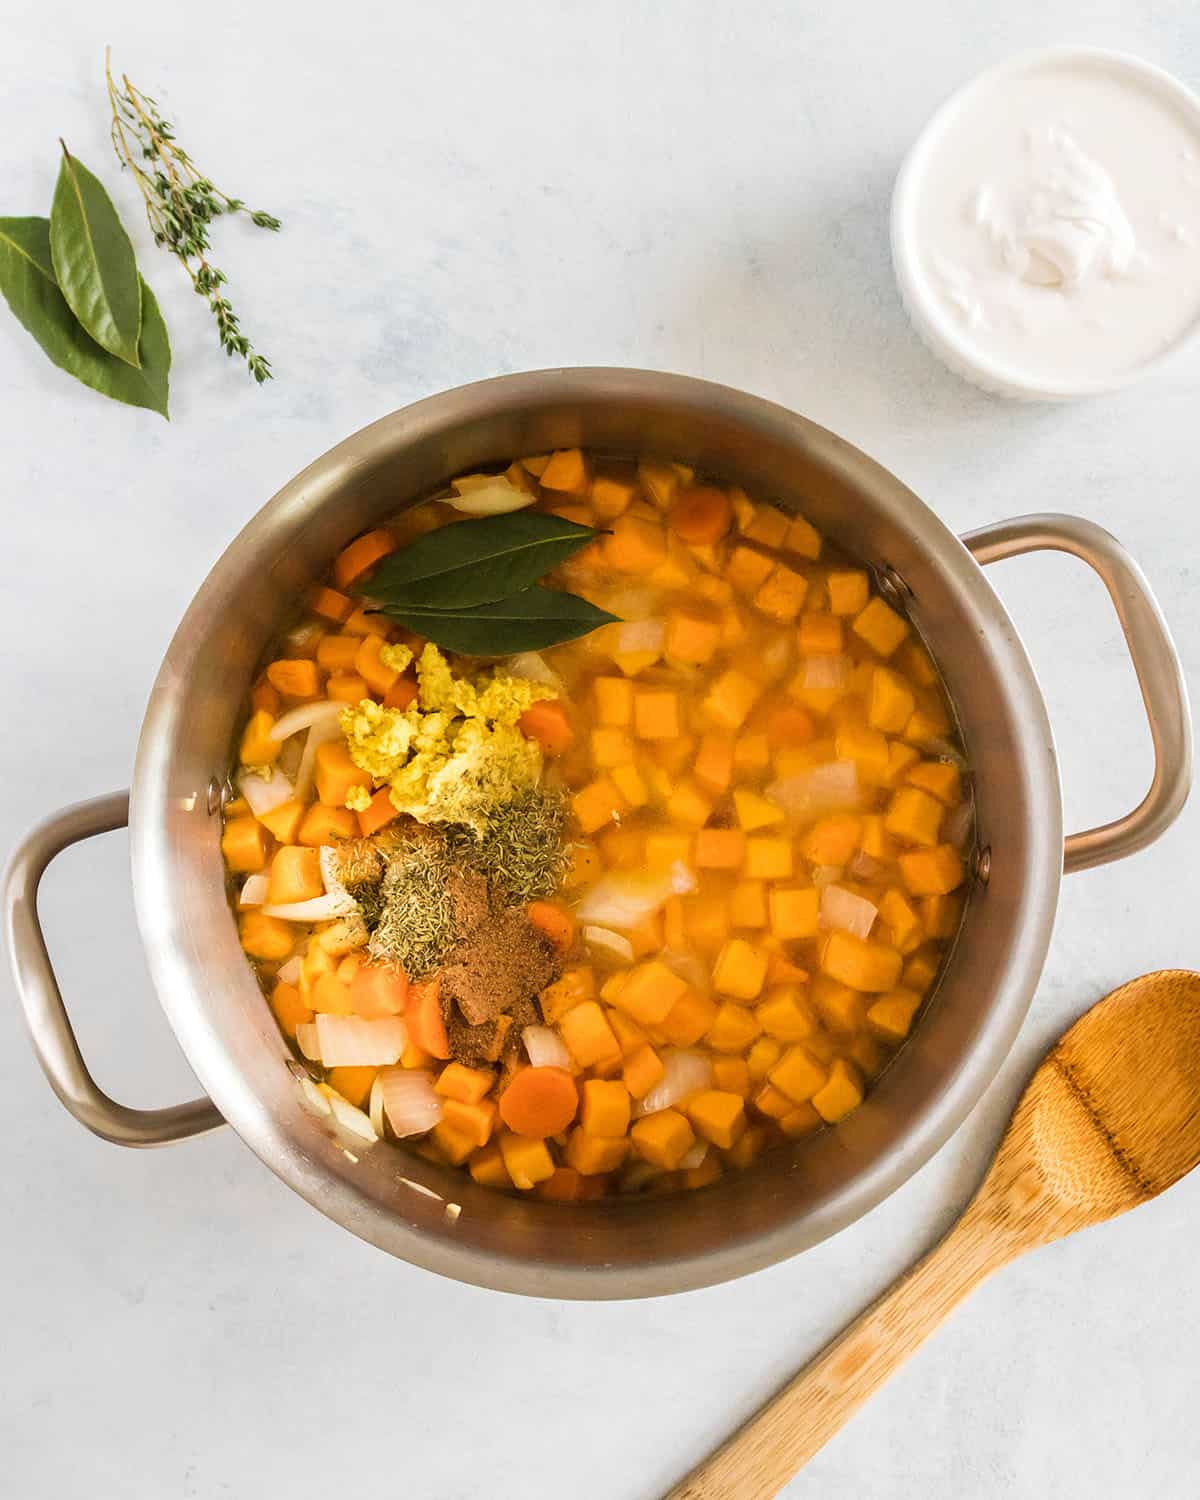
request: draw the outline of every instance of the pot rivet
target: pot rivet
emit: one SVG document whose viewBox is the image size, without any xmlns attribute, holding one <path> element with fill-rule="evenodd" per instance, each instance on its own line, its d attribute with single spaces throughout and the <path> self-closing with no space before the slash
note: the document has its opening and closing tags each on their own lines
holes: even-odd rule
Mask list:
<svg viewBox="0 0 1200 1500">
<path fill-rule="evenodd" d="M 894 603 L 901 603 L 913 597 L 912 589 L 898 572 L 890 566 L 885 566 L 878 571 L 877 582 L 880 592 Z"/>
<path fill-rule="evenodd" d="M 234 790 L 229 780 L 214 777 L 209 780 L 207 791 L 207 810 L 210 815 L 214 815 L 220 812 L 226 804 L 234 799 Z"/>
<path fill-rule="evenodd" d="M 974 862 L 974 873 L 976 880 L 983 884 L 987 884 L 990 876 L 991 858 L 991 852 L 990 845 L 976 851 Z"/>
</svg>

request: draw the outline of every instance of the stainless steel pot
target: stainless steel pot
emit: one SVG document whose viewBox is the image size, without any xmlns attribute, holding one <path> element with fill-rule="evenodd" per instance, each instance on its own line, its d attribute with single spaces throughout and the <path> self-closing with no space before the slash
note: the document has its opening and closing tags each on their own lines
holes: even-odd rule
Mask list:
<svg viewBox="0 0 1200 1500">
<path fill-rule="evenodd" d="M 236 538 L 201 588 L 171 643 L 149 703 L 129 797 L 121 793 L 61 811 L 33 832 L 12 861 L 7 898 L 10 950 L 36 1053 L 59 1099 L 85 1126 L 115 1143 L 165 1144 L 228 1122 L 265 1163 L 312 1204 L 359 1236 L 408 1261 L 465 1281 L 520 1293 L 583 1298 L 635 1297 L 677 1291 L 736 1277 L 807 1248 L 857 1218 L 913 1173 L 943 1143 L 980 1097 L 1013 1042 L 1043 967 L 1062 873 L 1119 858 L 1153 841 L 1178 814 L 1190 785 L 1191 730 L 1179 659 L 1142 573 L 1112 537 L 1089 521 L 1043 514 L 1000 523 L 958 539 L 900 482 L 843 440 L 779 406 L 726 388 L 682 377 L 615 369 L 573 369 L 502 377 L 438 395 L 387 417 L 346 440 L 289 483 Z M 579 444 L 599 450 L 669 454 L 798 508 L 847 549 L 874 564 L 882 588 L 913 616 L 940 664 L 959 715 L 974 774 L 981 855 L 962 933 L 942 981 L 910 1040 L 863 1106 L 843 1123 L 704 1191 L 664 1198 L 564 1205 L 497 1195 L 393 1145 L 350 1150 L 303 1104 L 288 1052 L 241 952 L 226 902 L 219 844 L 219 799 L 247 686 L 266 647 L 343 543 L 455 474 L 501 458 Z M 1114 601 L 1143 693 L 1157 759 L 1151 789 L 1132 813 L 1063 842 L 1060 776 L 1044 702 L 1023 646 L 980 565 L 1038 548 L 1068 551 L 1098 571 Z M 66 846 L 129 820 L 137 917 L 158 994 L 177 1037 L 208 1096 L 165 1110 L 134 1110 L 110 1100 L 94 1083 L 76 1044 L 37 922 L 36 894 L 45 865 Z"/>
</svg>

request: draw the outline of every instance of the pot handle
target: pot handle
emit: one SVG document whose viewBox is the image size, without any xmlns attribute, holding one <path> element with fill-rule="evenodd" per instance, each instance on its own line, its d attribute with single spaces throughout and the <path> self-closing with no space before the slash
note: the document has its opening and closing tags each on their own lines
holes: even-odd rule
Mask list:
<svg viewBox="0 0 1200 1500">
<path fill-rule="evenodd" d="M 120 1145 L 142 1147 L 166 1144 L 208 1131 L 225 1122 L 213 1103 L 206 1096 L 167 1108 L 144 1110 L 121 1105 L 107 1096 L 94 1081 L 82 1057 L 51 965 L 37 911 L 37 897 L 41 879 L 50 862 L 69 846 L 84 839 L 127 826 L 130 794 L 124 791 L 66 807 L 34 828 L 17 850 L 9 866 L 5 889 L 5 912 L 8 944 L 15 981 L 37 1057 L 58 1099 L 77 1120 L 102 1138 Z"/>
<path fill-rule="evenodd" d="M 965 534 L 961 540 L 980 565 L 1039 550 L 1063 551 L 1083 560 L 1100 576 L 1116 608 L 1145 706 L 1155 757 L 1154 775 L 1145 797 L 1130 813 L 1107 824 L 1068 836 L 1065 843 L 1064 872 L 1069 873 L 1126 857 L 1156 840 L 1178 816 L 1188 796 L 1192 773 L 1192 732 L 1187 693 L 1180 660 L 1163 616 L 1140 567 L 1109 532 L 1089 520 L 1062 514 L 1034 514 L 997 522 Z"/>
</svg>

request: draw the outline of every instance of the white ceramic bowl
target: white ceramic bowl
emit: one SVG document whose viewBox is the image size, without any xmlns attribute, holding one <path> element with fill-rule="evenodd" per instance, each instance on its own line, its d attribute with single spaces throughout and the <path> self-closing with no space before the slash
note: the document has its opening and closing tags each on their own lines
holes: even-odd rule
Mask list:
<svg viewBox="0 0 1200 1500">
<path fill-rule="evenodd" d="M 1089 47 L 1055 47 L 1023 53 L 975 77 L 949 97 L 932 116 L 909 151 L 899 172 L 892 200 L 891 241 L 894 268 L 903 305 L 914 328 L 928 348 L 956 374 L 991 393 L 1026 400 L 1063 401 L 1122 388 L 1155 369 L 1195 338 L 1200 318 L 1183 327 L 1178 337 L 1162 352 L 1129 369 L 1074 381 L 1043 377 L 989 355 L 949 311 L 923 271 L 917 228 L 918 214 L 934 154 L 983 90 L 1003 79 L 1055 67 L 1080 66 L 1113 72 L 1167 101 L 1194 125 L 1200 156 L 1200 98 L 1165 70 L 1127 53 Z"/>
</svg>

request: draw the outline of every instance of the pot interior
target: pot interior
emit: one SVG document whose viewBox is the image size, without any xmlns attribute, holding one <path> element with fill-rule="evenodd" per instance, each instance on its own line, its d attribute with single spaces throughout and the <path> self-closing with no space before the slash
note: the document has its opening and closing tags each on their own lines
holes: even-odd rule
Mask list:
<svg viewBox="0 0 1200 1500">
<path fill-rule="evenodd" d="M 682 1290 L 742 1274 L 805 1248 L 854 1220 L 926 1160 L 973 1105 L 1011 1045 L 1039 975 L 1053 920 L 1062 855 L 1061 802 L 1052 741 L 1040 692 L 1015 631 L 982 573 L 954 536 L 897 480 L 835 435 L 764 401 L 703 382 L 637 371 L 573 370 L 500 378 L 431 398 L 366 428 L 304 470 L 252 520 L 214 568 L 171 643 L 152 697 L 139 748 L 131 820 L 135 891 L 140 924 L 162 1003 L 197 1075 L 229 1122 L 267 1164 L 316 1206 L 360 1236 L 414 1263 L 481 1285 L 550 1296 L 627 1297 Z M 297 612 L 297 599 L 347 540 L 463 471 L 513 456 L 576 445 L 615 453 L 670 456 L 807 515 L 846 551 L 900 581 L 907 609 L 943 672 L 972 766 L 979 844 L 990 851 L 990 878 L 974 885 L 956 948 L 909 1041 L 857 1111 L 844 1121 L 697 1192 L 569 1205 L 499 1195 L 394 1145 L 339 1140 L 303 1105 L 288 1051 L 239 946 L 225 896 L 218 818 L 209 812 L 209 785 L 226 777 L 249 682 L 269 642 Z"/>
</svg>

